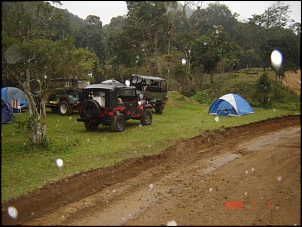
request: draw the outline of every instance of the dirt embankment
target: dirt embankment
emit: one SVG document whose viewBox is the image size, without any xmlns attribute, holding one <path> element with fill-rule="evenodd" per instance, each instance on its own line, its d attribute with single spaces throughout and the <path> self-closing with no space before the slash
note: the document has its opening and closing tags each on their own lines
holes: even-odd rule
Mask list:
<svg viewBox="0 0 302 227">
<path fill-rule="evenodd" d="M 294 71 L 289 71 L 285 73 L 285 77 L 283 81 L 284 84 L 293 90 L 298 94 L 301 95 L 301 70 L 297 70 L 296 72 Z"/>
</svg>

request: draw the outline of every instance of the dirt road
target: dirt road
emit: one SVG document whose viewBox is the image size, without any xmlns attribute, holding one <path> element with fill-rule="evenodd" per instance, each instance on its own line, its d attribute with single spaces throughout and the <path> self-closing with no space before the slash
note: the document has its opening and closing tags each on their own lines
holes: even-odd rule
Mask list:
<svg viewBox="0 0 302 227">
<path fill-rule="evenodd" d="M 117 165 L 99 169 L 72 177 L 49 185 L 37 191 L 2 205 L 2 225 L 122 225 L 126 226 L 137 225 L 167 225 L 169 221 L 175 221 L 179 225 L 301 225 L 301 131 L 300 116 L 287 116 L 249 124 L 244 126 L 229 128 L 212 133 L 205 132 L 194 138 L 179 141 L 176 145 L 168 149 L 162 154 L 155 156 L 129 160 Z M 10 218 L 7 214 L 7 209 L 10 205 L 17 208 L 19 215 L 16 220 Z"/>
</svg>

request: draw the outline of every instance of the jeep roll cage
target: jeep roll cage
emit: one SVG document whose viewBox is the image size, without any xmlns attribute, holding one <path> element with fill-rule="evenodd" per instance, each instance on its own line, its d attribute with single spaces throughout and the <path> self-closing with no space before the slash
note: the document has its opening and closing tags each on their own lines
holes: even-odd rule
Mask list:
<svg viewBox="0 0 302 227">
<path fill-rule="evenodd" d="M 144 90 L 143 86 L 147 86 L 147 90 L 149 86 L 149 89 L 153 90 L 157 90 L 157 92 L 167 92 L 167 85 L 166 80 L 160 77 L 150 76 L 136 74 L 132 74 L 131 78 L 130 85 L 134 86 L 139 90 Z M 162 87 L 162 91 L 158 91 L 158 87 Z"/>
</svg>

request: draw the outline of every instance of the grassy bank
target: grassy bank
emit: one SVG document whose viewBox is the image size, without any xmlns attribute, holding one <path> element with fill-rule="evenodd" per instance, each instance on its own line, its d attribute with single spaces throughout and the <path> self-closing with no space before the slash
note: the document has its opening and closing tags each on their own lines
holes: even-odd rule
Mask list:
<svg viewBox="0 0 302 227">
<path fill-rule="evenodd" d="M 98 131 L 94 132 L 87 131 L 82 123 L 75 121 L 79 114 L 74 112 L 72 116 L 60 116 L 50 111 L 47 114 L 47 132 L 49 144 L 47 150 L 33 150 L 27 145 L 26 132 L 22 126 L 28 117 L 28 113 L 16 114 L 12 124 L 1 124 L 1 150 L 2 154 L 1 167 L 1 203 L 30 191 L 41 187 L 48 182 L 57 180 L 74 174 L 103 166 L 112 165 L 125 159 L 147 155 L 151 155 L 160 153 L 168 147 L 174 145 L 177 140 L 181 138 L 189 138 L 197 135 L 207 129 L 211 130 L 223 127 L 236 126 L 279 116 L 293 114 L 300 114 L 295 111 L 291 111 L 279 109 L 256 109 L 254 114 L 238 117 L 221 117 L 219 122 L 214 121 L 215 116 L 208 115 L 208 111 L 209 105 L 199 103 L 176 92 L 169 92 L 169 100 L 163 115 L 153 114 L 153 121 L 151 125 L 147 126 L 141 126 L 139 121 L 131 120 L 127 121 L 125 132 L 115 133 L 110 131 L 109 127 L 103 126 L 99 126 Z M 60 169 L 56 167 L 55 162 L 56 158 L 61 158 L 64 162 L 64 166 Z"/>
</svg>

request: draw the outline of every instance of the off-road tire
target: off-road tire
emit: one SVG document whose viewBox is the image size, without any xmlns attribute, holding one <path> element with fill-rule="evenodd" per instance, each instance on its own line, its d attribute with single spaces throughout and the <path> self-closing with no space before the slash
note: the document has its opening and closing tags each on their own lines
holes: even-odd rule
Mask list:
<svg viewBox="0 0 302 227">
<path fill-rule="evenodd" d="M 72 109 L 70 105 L 65 101 L 61 101 L 58 105 L 58 113 L 63 116 L 67 116 L 71 115 L 72 111 Z"/>
<path fill-rule="evenodd" d="M 83 106 L 84 114 L 89 118 L 97 118 L 99 115 L 101 107 L 100 106 L 98 102 L 94 100 L 89 100 L 85 101 L 85 102 Z"/>
<path fill-rule="evenodd" d="M 152 113 L 153 112 L 149 109 L 146 109 L 142 115 L 140 119 L 141 124 L 144 125 L 150 125 L 152 122 L 152 116 L 153 118 Z"/>
<path fill-rule="evenodd" d="M 124 130 L 126 126 L 126 119 L 124 115 L 122 114 L 118 114 L 116 118 L 111 123 L 111 130 L 115 132 L 119 132 L 124 131 Z"/>
<path fill-rule="evenodd" d="M 85 128 L 90 131 L 94 131 L 98 129 L 98 124 L 94 124 L 89 121 L 85 121 L 87 122 L 84 122 Z"/>
</svg>

